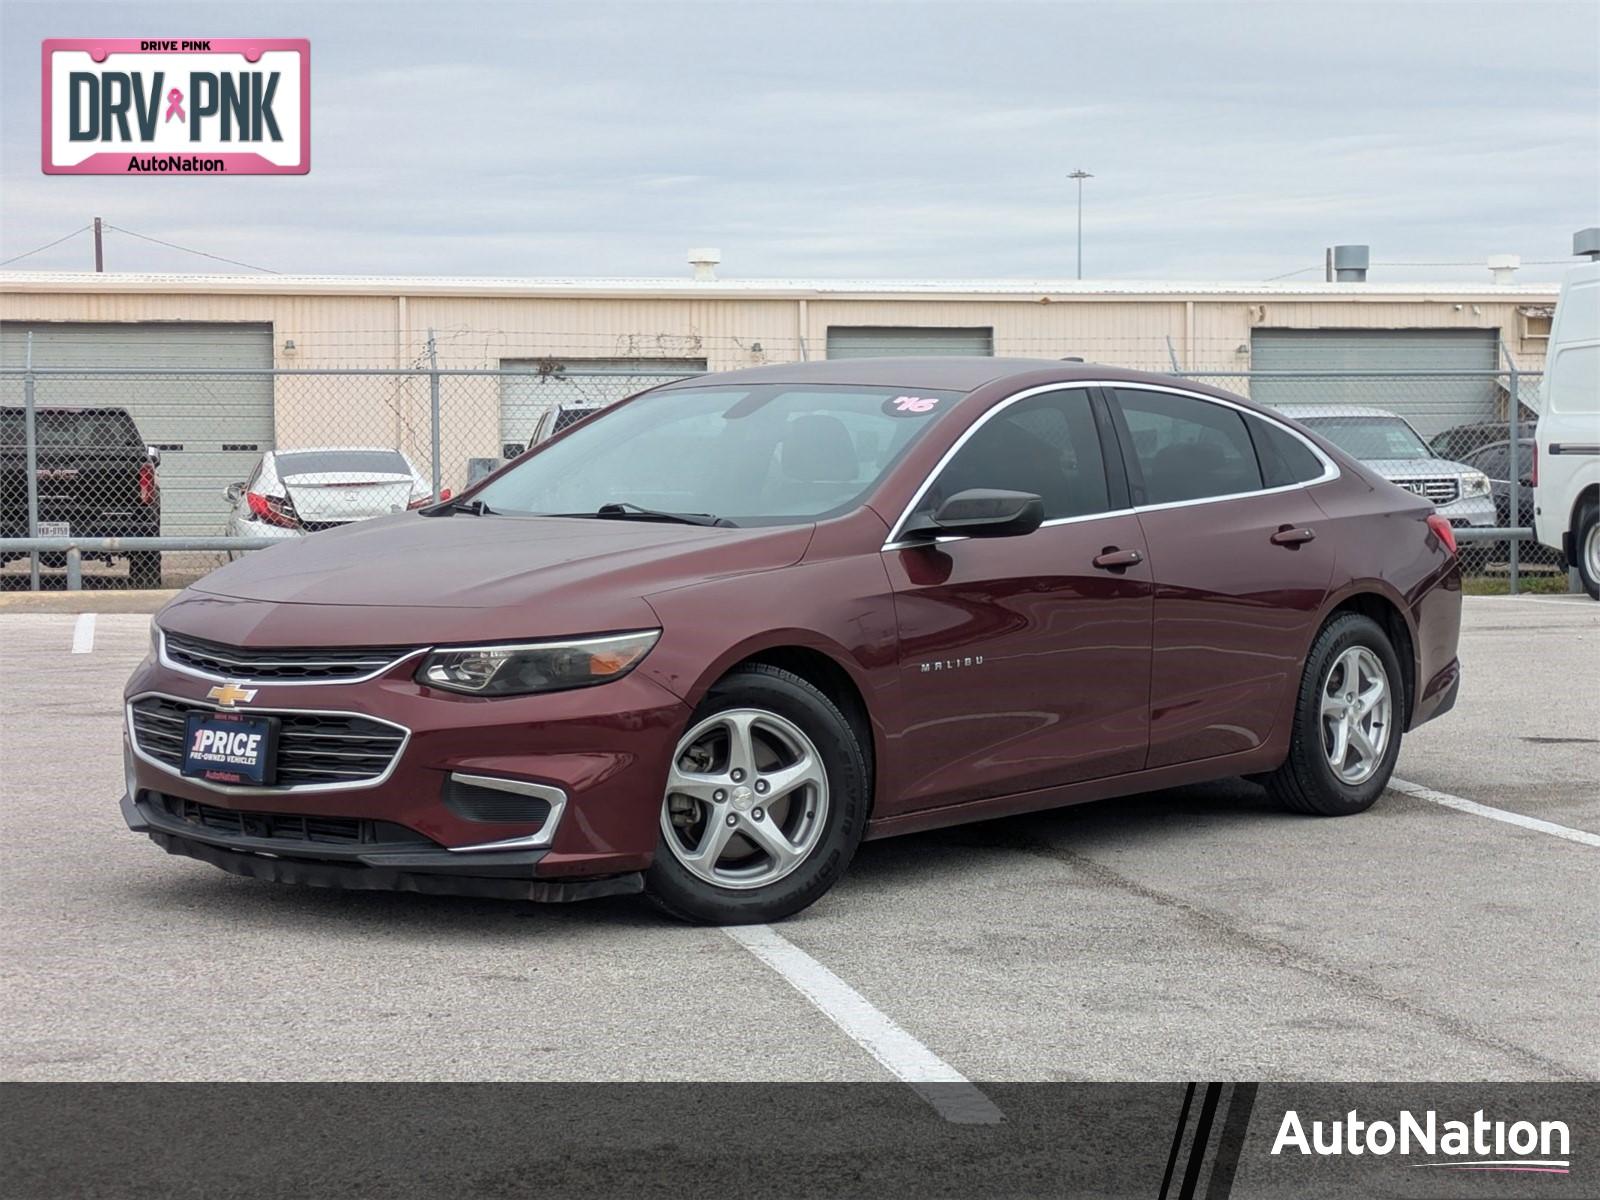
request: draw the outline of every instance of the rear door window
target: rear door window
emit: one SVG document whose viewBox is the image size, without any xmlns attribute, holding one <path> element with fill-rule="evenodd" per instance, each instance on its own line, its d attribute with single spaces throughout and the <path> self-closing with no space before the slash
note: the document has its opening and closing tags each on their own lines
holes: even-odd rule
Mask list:
<svg viewBox="0 0 1600 1200">
<path fill-rule="evenodd" d="M 1110 510 L 1105 464 L 1087 390 L 1072 389 L 1041 394 L 1016 402 L 987 420 L 967 439 L 918 504 L 916 514 L 931 513 L 950 496 L 970 488 L 993 488 L 1037 494 L 1043 499 L 1045 520 L 1091 515 Z"/>
<path fill-rule="evenodd" d="M 1130 483 L 1135 505 L 1156 505 L 1253 492 L 1263 488 L 1262 473 L 1241 411 L 1193 397 L 1133 388 L 1117 388 L 1115 393 L 1131 443 L 1128 449 Z"/>
<path fill-rule="evenodd" d="M 1244 419 L 1255 446 L 1265 486 L 1271 488 L 1309 482 L 1320 477 L 1326 469 L 1321 459 L 1299 438 L 1273 422 L 1251 414 Z"/>
</svg>

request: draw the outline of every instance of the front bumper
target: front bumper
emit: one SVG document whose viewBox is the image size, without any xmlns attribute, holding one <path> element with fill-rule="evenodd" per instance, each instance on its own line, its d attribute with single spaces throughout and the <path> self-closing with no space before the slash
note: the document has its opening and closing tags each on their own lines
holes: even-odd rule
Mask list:
<svg viewBox="0 0 1600 1200">
<path fill-rule="evenodd" d="M 1494 500 L 1491 494 L 1460 499 L 1449 504 L 1437 506 L 1436 511 L 1449 520 L 1454 528 L 1494 527 L 1500 524 Z"/>
<path fill-rule="evenodd" d="M 147 834 L 171 853 L 187 855 L 241 875 L 330 887 L 403 890 L 555 900 L 638 891 L 659 839 L 661 790 L 671 755 L 689 715 L 682 701 L 638 672 L 597 688 L 494 700 L 455 695 L 416 683 L 413 658 L 372 679 L 350 683 L 255 682 L 255 696 L 233 711 L 283 714 L 346 713 L 397 726 L 406 733 L 388 768 L 375 778 L 349 784 L 265 787 L 234 786 L 185 777 L 127 722 L 123 813 L 131 829 Z M 471 812 L 450 797 L 449 789 L 464 780 L 493 781 L 556 797 L 554 808 L 535 819 L 509 820 L 494 810 Z M 203 708 L 219 707 L 206 696 L 219 681 L 150 658 L 140 665 L 126 687 L 130 703 L 156 695 Z M 350 836 L 285 838 L 281 819 L 363 826 L 368 832 Z M 208 817 L 184 819 L 184 803 Z M 377 825 L 390 832 L 380 841 L 369 835 Z"/>
<path fill-rule="evenodd" d="M 349 850 L 333 846 L 293 847 L 263 839 L 228 836 L 172 816 L 145 791 L 137 801 L 125 794 L 120 809 L 131 831 L 146 833 L 170 854 L 193 858 L 238 875 L 277 882 L 344 890 L 381 890 L 555 902 L 564 902 L 642 892 L 643 878 L 638 871 L 591 879 L 553 881 L 536 878 L 535 871 L 547 850 L 492 851 L 458 854 L 441 847 Z"/>
</svg>

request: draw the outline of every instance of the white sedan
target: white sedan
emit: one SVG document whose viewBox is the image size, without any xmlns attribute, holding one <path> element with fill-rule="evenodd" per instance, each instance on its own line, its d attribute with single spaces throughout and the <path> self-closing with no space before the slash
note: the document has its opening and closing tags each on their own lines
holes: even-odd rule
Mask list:
<svg viewBox="0 0 1600 1200">
<path fill-rule="evenodd" d="M 247 481 L 229 485 L 224 494 L 231 507 L 226 531 L 228 536 L 288 538 L 425 505 L 434 500 L 431 486 L 403 453 L 392 449 L 360 447 L 320 447 L 297 450 L 266 451 Z M 440 499 L 450 497 L 446 489 Z"/>
</svg>

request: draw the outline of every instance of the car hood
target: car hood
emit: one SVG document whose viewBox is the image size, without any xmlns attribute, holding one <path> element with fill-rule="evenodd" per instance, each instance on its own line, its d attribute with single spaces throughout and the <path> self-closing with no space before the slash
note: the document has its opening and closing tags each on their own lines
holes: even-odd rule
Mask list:
<svg viewBox="0 0 1600 1200">
<path fill-rule="evenodd" d="M 708 579 L 774 569 L 799 561 L 810 540 L 814 525 L 737 529 L 618 520 L 468 515 L 429 518 L 411 512 L 329 530 L 246 555 L 193 584 L 164 610 L 160 622 L 165 628 L 231 644 L 369 645 L 551 636 L 647 626 L 657 623 L 644 596 Z"/>
<path fill-rule="evenodd" d="M 1458 476 L 1475 470 L 1461 463 L 1439 458 L 1421 458 L 1423 459 L 1362 460 L 1365 466 L 1388 479 L 1424 476 Z"/>
</svg>

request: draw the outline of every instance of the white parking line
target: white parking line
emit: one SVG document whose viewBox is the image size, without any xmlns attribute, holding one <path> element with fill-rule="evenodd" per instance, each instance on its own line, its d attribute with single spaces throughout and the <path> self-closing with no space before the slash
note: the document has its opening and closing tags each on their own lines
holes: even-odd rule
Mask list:
<svg viewBox="0 0 1600 1200">
<path fill-rule="evenodd" d="M 96 619 L 96 613 L 83 613 L 78 616 L 74 626 L 71 648 L 71 652 L 75 654 L 91 653 L 93 649 Z"/>
<path fill-rule="evenodd" d="M 1461 811 L 1529 829 L 1591 847 L 1600 848 L 1600 834 L 1571 828 L 1511 811 L 1492 807 L 1446 793 L 1391 777 L 1388 784 L 1389 788 L 1407 795 Z"/>
<path fill-rule="evenodd" d="M 1004 1119 L 999 1109 L 983 1092 L 822 964 L 767 925 L 724 927 L 724 932 L 787 980 L 799 992 L 894 1075 L 909 1085 L 948 1121 L 965 1124 L 998 1124 Z"/>
</svg>

